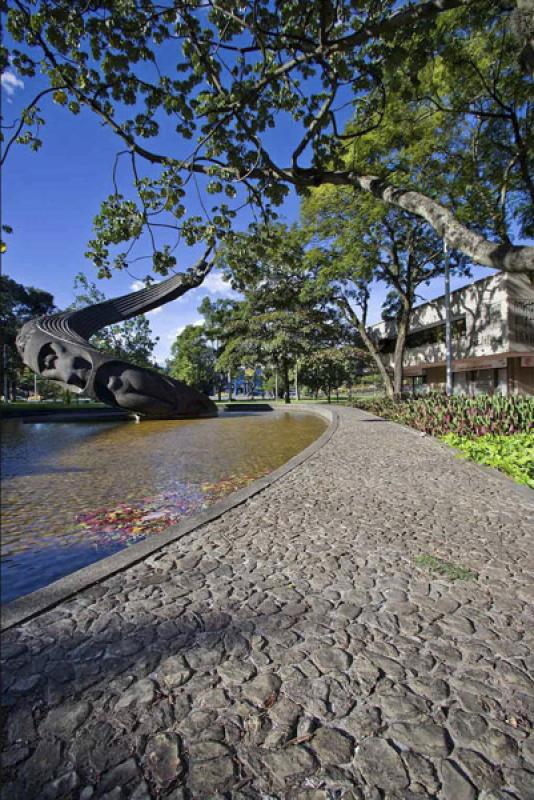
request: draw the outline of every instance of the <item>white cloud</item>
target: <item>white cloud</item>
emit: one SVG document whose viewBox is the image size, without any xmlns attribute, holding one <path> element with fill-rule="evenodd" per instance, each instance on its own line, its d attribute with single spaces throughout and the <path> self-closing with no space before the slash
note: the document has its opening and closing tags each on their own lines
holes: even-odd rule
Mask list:
<svg viewBox="0 0 534 800">
<path fill-rule="evenodd" d="M 219 271 L 212 271 L 207 276 L 199 288 L 200 290 L 204 290 L 211 294 L 215 295 L 232 296 L 234 293 L 229 283 L 225 281 L 221 272 Z"/>
<path fill-rule="evenodd" d="M 7 70 L 1 74 L 0 79 L 2 88 L 8 96 L 8 98 L 12 97 L 17 90 L 24 88 L 24 83 L 21 79 L 17 77 L 15 73 L 9 70 Z"/>
<path fill-rule="evenodd" d="M 162 312 L 163 311 L 163 307 L 161 306 L 159 307 L 157 307 L 147 312 L 146 311 L 147 315 L 156 315 Z"/>
<path fill-rule="evenodd" d="M 223 275 L 220 271 L 216 270 L 209 273 L 200 286 L 192 290 L 177 298 L 174 302 L 180 304 L 191 301 L 192 297 L 198 298 L 198 296 L 206 293 L 210 295 L 215 295 L 228 298 L 235 297 L 239 295 L 233 290 L 228 282 L 224 280 Z M 145 288 L 145 283 L 139 280 L 136 280 L 131 283 L 131 290 L 136 291 Z M 155 310 L 149 313 L 158 313 Z"/>
<path fill-rule="evenodd" d="M 220 271 L 211 271 L 203 281 L 201 285 L 178 298 L 175 302 L 180 303 L 189 301 L 193 296 L 195 299 L 204 294 L 209 294 L 209 295 L 229 298 L 239 296 L 231 287 L 229 283 L 225 281 Z"/>
<path fill-rule="evenodd" d="M 132 290 L 137 291 L 142 290 L 140 289 L 148 288 L 146 283 L 144 281 L 138 280 L 134 280 L 130 287 Z M 158 280 L 154 280 L 153 279 L 152 284 L 157 284 L 161 282 Z"/>
<path fill-rule="evenodd" d="M 182 333 L 186 326 L 182 325 L 175 329 L 174 329 L 166 334 L 166 338 L 170 341 L 174 341 L 174 339 Z"/>
<path fill-rule="evenodd" d="M 196 326 L 203 325 L 204 322 L 203 319 L 197 319 L 193 321 L 186 323 L 182 325 L 177 328 L 175 328 L 167 333 L 166 338 L 170 341 L 174 341 L 176 337 L 180 335 L 188 325 L 192 325 Z"/>
</svg>

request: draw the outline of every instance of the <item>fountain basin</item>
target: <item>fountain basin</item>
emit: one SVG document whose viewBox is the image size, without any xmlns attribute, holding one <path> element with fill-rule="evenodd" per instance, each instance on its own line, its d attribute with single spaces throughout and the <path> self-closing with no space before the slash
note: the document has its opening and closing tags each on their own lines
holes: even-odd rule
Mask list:
<svg viewBox="0 0 534 800">
<path fill-rule="evenodd" d="M 324 433 L 327 423 L 323 416 L 294 410 L 264 414 L 231 414 L 208 420 L 126 422 L 23 425 L 18 419 L 4 422 L 3 450 L 3 505 L 4 529 L 2 559 L 4 602 L 9 602 L 48 585 L 95 562 L 119 555 L 121 563 L 135 551 L 158 549 L 168 538 L 167 533 L 211 512 L 229 493 L 235 498 L 257 485 L 292 461 Z"/>
</svg>

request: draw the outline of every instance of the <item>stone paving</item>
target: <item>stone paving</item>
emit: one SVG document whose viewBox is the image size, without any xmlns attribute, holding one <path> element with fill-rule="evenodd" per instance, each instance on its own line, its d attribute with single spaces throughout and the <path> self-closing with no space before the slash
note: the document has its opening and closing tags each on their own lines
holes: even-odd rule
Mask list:
<svg viewBox="0 0 534 800">
<path fill-rule="evenodd" d="M 517 492 L 505 479 L 460 460 L 438 442 L 351 409 L 341 410 L 339 429 L 323 449 L 269 488 L 178 542 L 4 635 L 4 800 L 196 798 L 228 798 L 276 800 L 364 799 L 527 800 L 534 797 L 534 649 L 534 494 Z M 455 581 L 428 573 L 415 559 L 426 553 L 476 571 L 476 580 Z"/>
</svg>

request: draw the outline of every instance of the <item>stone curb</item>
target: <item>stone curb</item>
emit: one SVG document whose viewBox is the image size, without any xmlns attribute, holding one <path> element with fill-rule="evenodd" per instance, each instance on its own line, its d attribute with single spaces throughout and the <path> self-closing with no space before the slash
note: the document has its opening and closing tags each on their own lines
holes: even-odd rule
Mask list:
<svg viewBox="0 0 534 800">
<path fill-rule="evenodd" d="M 173 542 L 177 541 L 224 514 L 270 486 L 317 453 L 334 436 L 339 424 L 339 415 L 334 409 L 303 405 L 297 406 L 292 405 L 282 411 L 313 413 L 329 420 L 330 424 L 324 433 L 310 445 L 277 469 L 242 489 L 230 494 L 227 498 L 204 511 L 168 528 L 162 533 L 145 540 L 72 573 L 44 587 L 2 606 L 0 630 L 4 631 L 22 623 L 52 608 L 81 591 L 115 574 L 125 570 Z"/>
<path fill-rule="evenodd" d="M 480 464 L 467 458 L 462 451 L 430 435 L 426 435 L 422 436 L 421 432 L 409 426 L 383 418 L 354 406 L 353 407 L 347 406 L 371 419 L 379 420 L 383 422 L 401 429 L 406 433 L 410 433 L 420 439 L 424 439 L 443 450 L 447 451 L 451 454 L 458 455 L 463 462 L 467 464 L 473 469 L 483 474 L 487 477 L 489 475 L 503 484 L 503 490 L 510 490 L 520 494 L 522 498 L 534 503 L 534 491 L 527 486 L 518 483 L 511 477 L 491 466 Z"/>
</svg>

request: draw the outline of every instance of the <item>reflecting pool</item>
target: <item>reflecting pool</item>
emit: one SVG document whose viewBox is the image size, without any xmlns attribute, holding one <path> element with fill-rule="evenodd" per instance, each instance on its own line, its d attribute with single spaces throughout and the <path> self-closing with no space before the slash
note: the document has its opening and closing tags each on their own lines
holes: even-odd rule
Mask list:
<svg viewBox="0 0 534 800">
<path fill-rule="evenodd" d="M 6 602 L 40 588 L 61 577 L 157 533 L 220 500 L 224 496 L 280 466 L 311 443 L 326 429 L 326 421 L 315 414 L 276 412 L 264 414 L 223 415 L 215 419 L 130 422 L 38 423 L 26 424 L 20 419 L 2 421 L 2 497 L 1 602 Z"/>
</svg>

